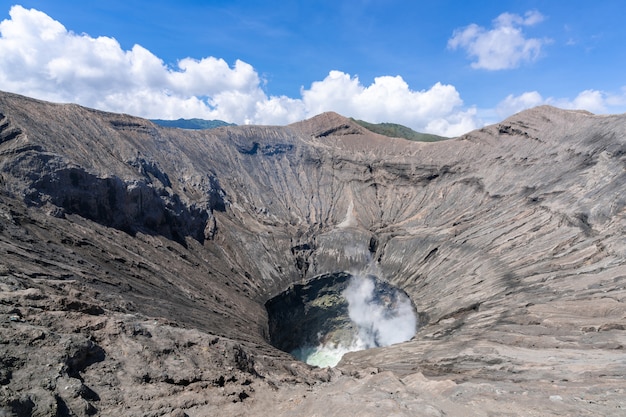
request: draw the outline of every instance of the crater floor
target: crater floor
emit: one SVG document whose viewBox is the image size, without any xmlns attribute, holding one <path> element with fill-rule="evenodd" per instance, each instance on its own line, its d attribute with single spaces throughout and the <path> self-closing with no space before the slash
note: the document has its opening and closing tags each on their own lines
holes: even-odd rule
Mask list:
<svg viewBox="0 0 626 417">
<path fill-rule="evenodd" d="M 544 106 L 525 111 L 502 122 L 445 142 L 419 143 L 379 136 L 332 112 L 286 127 L 244 126 L 197 131 L 162 128 L 142 119 L 0 93 L 0 415 L 233 416 L 239 415 L 554 416 L 622 416 L 626 407 L 626 115 L 602 116 Z M 406 293 L 417 312 L 417 332 L 409 341 L 347 353 L 334 369 L 309 366 L 271 344 L 273 328 L 265 304 L 283 292 L 322 276 L 344 277 L 357 271 L 374 274 Z"/>
</svg>

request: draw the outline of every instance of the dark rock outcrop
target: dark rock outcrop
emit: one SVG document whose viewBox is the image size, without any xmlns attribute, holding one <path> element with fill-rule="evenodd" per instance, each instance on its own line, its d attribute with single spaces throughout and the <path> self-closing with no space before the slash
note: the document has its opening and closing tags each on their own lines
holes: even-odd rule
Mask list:
<svg viewBox="0 0 626 417">
<path fill-rule="evenodd" d="M 542 106 L 458 138 L 436 143 L 418 143 L 379 136 L 332 112 L 287 127 L 242 126 L 193 131 L 161 128 L 146 120 L 0 93 L 0 415 L 318 415 L 623 415 L 626 385 L 624 357 L 626 314 L 626 115 L 602 116 Z M 270 345 L 266 302 L 289 287 L 325 274 L 371 270 L 409 295 L 420 314 L 420 331 L 407 343 L 347 354 L 335 369 L 313 369 Z"/>
</svg>

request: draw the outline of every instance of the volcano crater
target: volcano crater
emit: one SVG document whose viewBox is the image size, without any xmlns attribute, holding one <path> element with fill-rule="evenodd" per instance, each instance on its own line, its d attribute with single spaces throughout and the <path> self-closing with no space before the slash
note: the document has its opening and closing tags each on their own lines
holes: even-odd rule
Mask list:
<svg viewBox="0 0 626 417">
<path fill-rule="evenodd" d="M 420 143 L 380 136 L 339 115 L 330 112 L 287 126 L 234 126 L 202 131 L 161 128 L 143 119 L 0 93 L 0 414 L 75 415 L 273 415 L 617 415 L 624 407 L 624 334 L 626 311 L 626 213 L 625 209 L 626 115 L 602 116 L 541 106 L 446 142 Z M 350 351 L 333 369 L 305 364 L 316 351 L 355 346 L 379 348 Z"/>
</svg>

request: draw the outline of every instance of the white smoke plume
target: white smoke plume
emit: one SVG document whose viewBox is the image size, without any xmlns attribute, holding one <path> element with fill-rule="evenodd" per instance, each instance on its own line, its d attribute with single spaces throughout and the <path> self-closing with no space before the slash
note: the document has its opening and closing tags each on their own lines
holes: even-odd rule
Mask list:
<svg viewBox="0 0 626 417">
<path fill-rule="evenodd" d="M 408 297 L 398 290 L 379 296 L 376 291 L 374 278 L 357 276 L 352 277 L 348 286 L 342 294 L 348 302 L 349 318 L 358 326 L 358 339 L 354 342 L 363 349 L 385 346 L 409 340 L 415 334 L 417 323 L 417 318 Z"/>
<path fill-rule="evenodd" d="M 418 323 L 417 317 L 410 300 L 406 294 L 399 290 L 388 286 L 383 290 L 377 287 L 375 278 L 358 274 L 352 276 L 347 287 L 342 294 L 348 304 L 348 313 L 350 319 L 357 330 L 352 340 L 344 344 L 330 343 L 322 343 L 315 347 L 310 346 L 297 349 L 291 353 L 296 357 L 311 365 L 323 367 L 336 365 L 345 353 L 377 347 L 382 347 L 410 340 L 416 332 Z"/>
</svg>

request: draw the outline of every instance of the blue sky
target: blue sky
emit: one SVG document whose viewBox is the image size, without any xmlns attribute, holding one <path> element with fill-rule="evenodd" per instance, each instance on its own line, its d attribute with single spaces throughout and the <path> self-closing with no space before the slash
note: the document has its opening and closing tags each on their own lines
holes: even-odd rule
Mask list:
<svg viewBox="0 0 626 417">
<path fill-rule="evenodd" d="M 585 109 L 597 113 L 620 113 L 626 111 L 626 82 L 623 69 L 626 56 L 626 26 L 622 22 L 626 5 L 621 1 L 424 1 L 378 0 L 280 2 L 271 0 L 261 1 L 90 1 L 48 0 L 12 2 L 0 1 L 0 89 L 53 101 L 70 102 L 152 118 L 217 118 L 237 123 L 285 124 L 329 110 L 374 122 L 399 122 L 417 130 L 453 136 L 502 119 L 525 108 L 543 104 Z"/>
</svg>

